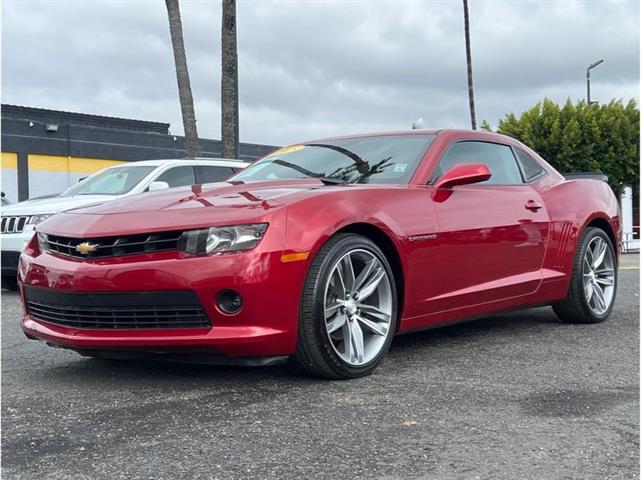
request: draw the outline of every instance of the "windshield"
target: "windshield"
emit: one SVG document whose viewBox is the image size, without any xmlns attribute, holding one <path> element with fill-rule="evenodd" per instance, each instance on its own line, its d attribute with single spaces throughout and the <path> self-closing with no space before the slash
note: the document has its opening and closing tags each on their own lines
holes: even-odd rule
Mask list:
<svg viewBox="0 0 641 480">
<path fill-rule="evenodd" d="M 81 181 L 64 192 L 61 196 L 86 195 L 120 195 L 130 191 L 151 172 L 157 167 L 151 166 L 124 166 L 107 169 L 92 175 Z"/>
<path fill-rule="evenodd" d="M 231 178 L 230 181 L 255 181 L 308 178 L 319 178 L 334 179 L 350 183 L 395 184 L 408 184 L 417 166 L 433 139 L 434 135 L 394 135 L 386 136 L 352 138 L 297 145 L 280 149 Z"/>
</svg>

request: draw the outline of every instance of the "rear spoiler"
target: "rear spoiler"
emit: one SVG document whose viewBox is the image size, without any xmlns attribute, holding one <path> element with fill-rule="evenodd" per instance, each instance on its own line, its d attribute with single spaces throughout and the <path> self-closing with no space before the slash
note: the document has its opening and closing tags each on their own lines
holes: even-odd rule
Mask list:
<svg viewBox="0 0 641 480">
<path fill-rule="evenodd" d="M 599 180 L 608 183 L 608 176 L 600 172 L 578 172 L 574 173 L 566 173 L 562 175 L 569 180 L 582 179 L 586 179 Z"/>
</svg>

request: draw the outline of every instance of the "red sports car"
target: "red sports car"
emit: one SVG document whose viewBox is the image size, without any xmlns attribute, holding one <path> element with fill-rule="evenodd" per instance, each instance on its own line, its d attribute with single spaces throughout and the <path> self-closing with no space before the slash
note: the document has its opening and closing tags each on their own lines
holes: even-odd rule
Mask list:
<svg viewBox="0 0 641 480">
<path fill-rule="evenodd" d="M 423 130 L 326 139 L 287 147 L 270 154 L 223 184 L 201 185 L 149 194 L 60 214 L 42 223 L 19 261 L 19 278 L 25 311 L 22 327 L 27 336 L 90 356 L 115 357 L 162 356 L 176 359 L 263 365 L 291 360 L 308 373 L 334 379 L 366 376 L 381 362 L 396 334 L 443 325 L 504 310 L 550 304 L 563 322 L 592 323 L 606 320 L 615 301 L 621 228 L 618 201 L 605 181 L 562 175 L 526 146 L 500 134 L 451 130 Z"/>
</svg>

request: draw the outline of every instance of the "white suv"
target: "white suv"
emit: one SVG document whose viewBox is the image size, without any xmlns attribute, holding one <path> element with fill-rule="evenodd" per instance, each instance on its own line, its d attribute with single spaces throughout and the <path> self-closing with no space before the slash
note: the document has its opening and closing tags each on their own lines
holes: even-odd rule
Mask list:
<svg viewBox="0 0 641 480">
<path fill-rule="evenodd" d="M 236 160 L 210 159 L 183 159 L 179 160 L 155 160 L 131 162 L 108 168 L 89 176 L 59 195 L 42 197 L 2 207 L 1 230 L 1 262 L 2 286 L 9 288 L 15 287 L 19 256 L 31 236 L 36 225 L 52 215 L 65 210 L 96 204 L 144 192 L 195 184 L 211 183 L 224 181 L 241 169 L 245 168 L 249 163 Z"/>
</svg>

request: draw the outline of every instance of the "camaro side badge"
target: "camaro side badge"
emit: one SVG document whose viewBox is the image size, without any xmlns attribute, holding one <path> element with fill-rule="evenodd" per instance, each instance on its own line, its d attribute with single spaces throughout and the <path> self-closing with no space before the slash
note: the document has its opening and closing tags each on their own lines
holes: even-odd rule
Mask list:
<svg viewBox="0 0 641 480">
<path fill-rule="evenodd" d="M 408 240 L 412 242 L 416 241 L 427 240 L 433 240 L 437 238 L 437 234 L 422 234 L 424 235 L 420 235 L 412 236 L 408 237 Z"/>
<path fill-rule="evenodd" d="M 96 251 L 98 247 L 98 244 L 92 244 L 88 242 L 82 242 L 75 247 L 76 252 L 77 252 L 83 255 L 87 255 L 88 254 Z"/>
</svg>

